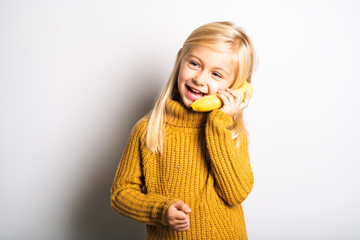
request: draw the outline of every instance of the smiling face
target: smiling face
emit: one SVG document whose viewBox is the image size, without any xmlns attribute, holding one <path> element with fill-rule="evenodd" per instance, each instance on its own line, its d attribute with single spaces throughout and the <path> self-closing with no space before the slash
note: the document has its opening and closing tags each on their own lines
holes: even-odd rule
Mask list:
<svg viewBox="0 0 360 240">
<path fill-rule="evenodd" d="M 224 90 L 230 87 L 233 82 L 234 78 L 235 67 L 233 59 L 233 52 L 224 52 L 216 51 L 207 47 L 197 46 L 192 48 L 188 54 L 183 57 L 181 64 L 178 79 L 178 87 L 181 98 L 185 106 L 189 107 L 196 100 L 203 96 L 215 94 L 220 90 Z"/>
</svg>

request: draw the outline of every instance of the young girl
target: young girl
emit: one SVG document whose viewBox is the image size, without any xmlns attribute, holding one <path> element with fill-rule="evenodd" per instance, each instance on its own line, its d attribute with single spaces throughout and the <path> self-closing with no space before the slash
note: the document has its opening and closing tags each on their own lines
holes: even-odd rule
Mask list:
<svg viewBox="0 0 360 240">
<path fill-rule="evenodd" d="M 111 204 L 114 210 L 120 214 L 146 223 L 147 239 L 247 239 L 246 227 L 241 203 L 246 199 L 253 186 L 253 174 L 249 160 L 247 133 L 243 121 L 243 110 L 248 106 L 249 97 L 247 92 L 243 101 L 238 93 L 232 90 L 240 87 L 244 81 L 251 82 L 254 63 L 254 51 L 251 41 L 244 31 L 229 22 L 216 22 L 203 25 L 192 32 L 178 53 L 173 71 L 152 111 L 135 125 L 121 159 L 111 190 Z M 208 113 L 194 112 L 189 106 L 202 96 L 216 94 L 222 100 L 223 106 Z"/>
</svg>

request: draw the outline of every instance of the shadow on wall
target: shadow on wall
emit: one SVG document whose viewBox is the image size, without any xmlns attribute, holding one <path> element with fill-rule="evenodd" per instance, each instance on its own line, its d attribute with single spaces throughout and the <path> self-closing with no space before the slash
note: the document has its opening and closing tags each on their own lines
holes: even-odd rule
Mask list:
<svg viewBox="0 0 360 240">
<path fill-rule="evenodd" d="M 143 116 L 150 111 L 152 107 L 159 90 L 156 86 L 152 86 L 150 90 L 150 94 L 143 98 L 131 103 L 130 109 L 138 109 L 135 111 L 131 111 L 126 112 L 126 119 L 120 119 L 121 126 L 115 130 L 119 133 L 117 146 L 118 148 L 96 157 L 96 162 L 99 162 L 101 167 L 93 170 L 94 172 L 86 179 L 90 180 L 86 184 L 86 188 L 77 196 L 72 210 L 70 222 L 71 226 L 71 240 L 100 240 L 104 239 L 108 240 L 135 239 L 146 239 L 145 224 L 118 214 L 111 208 L 110 201 L 110 189 L 123 151 L 126 145 L 132 129 L 135 123 Z"/>
</svg>

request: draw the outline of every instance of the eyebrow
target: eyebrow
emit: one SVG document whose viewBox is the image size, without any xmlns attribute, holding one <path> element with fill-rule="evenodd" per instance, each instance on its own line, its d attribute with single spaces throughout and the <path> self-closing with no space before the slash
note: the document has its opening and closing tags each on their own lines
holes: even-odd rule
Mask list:
<svg viewBox="0 0 360 240">
<path fill-rule="evenodd" d="M 220 67 L 215 67 L 215 69 L 218 69 L 222 71 L 228 75 L 230 76 L 230 74 L 222 68 Z M 203 61 L 198 57 L 194 55 L 190 54 L 189 53 L 188 57 L 193 57 L 197 59 L 201 62 Z"/>
</svg>

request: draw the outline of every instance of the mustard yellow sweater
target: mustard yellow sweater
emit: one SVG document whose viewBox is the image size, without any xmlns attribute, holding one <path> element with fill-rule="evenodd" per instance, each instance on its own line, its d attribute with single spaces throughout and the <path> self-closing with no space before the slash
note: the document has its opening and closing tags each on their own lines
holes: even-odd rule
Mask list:
<svg viewBox="0 0 360 240">
<path fill-rule="evenodd" d="M 241 136 L 241 147 L 236 149 L 231 132 L 227 129 L 232 123 L 232 118 L 220 110 L 215 110 L 209 113 L 202 113 L 194 112 L 177 101 L 171 100 L 167 110 L 172 114 L 167 116 L 165 129 L 166 133 L 163 149 L 163 154 L 154 154 L 145 147 L 145 137 L 148 119 L 144 118 L 137 123 L 132 132 L 128 143 L 123 153 L 111 190 L 111 204 L 114 210 L 120 214 L 146 223 L 147 239 L 228 239 L 247 239 L 247 235 L 243 211 L 241 204 L 249 194 L 253 186 L 253 175 L 249 160 L 247 136 L 245 130 Z M 190 227 L 187 231 L 179 232 L 169 226 L 167 220 L 167 209 L 175 200 L 180 200 L 186 203 L 192 210 L 189 215 Z"/>
</svg>

